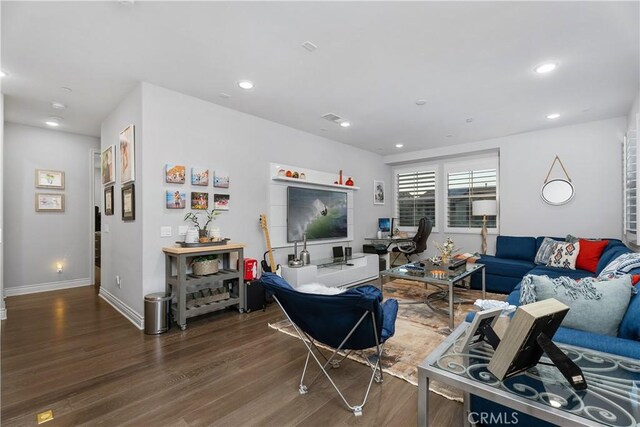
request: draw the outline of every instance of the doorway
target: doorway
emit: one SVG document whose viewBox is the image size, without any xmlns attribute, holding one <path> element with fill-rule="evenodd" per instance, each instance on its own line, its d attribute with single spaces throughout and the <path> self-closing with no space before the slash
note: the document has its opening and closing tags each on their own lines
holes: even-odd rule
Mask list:
<svg viewBox="0 0 640 427">
<path fill-rule="evenodd" d="M 99 289 L 101 281 L 101 218 L 103 211 L 103 207 L 101 177 L 101 157 L 99 151 L 92 151 L 91 163 L 93 184 L 92 186 L 91 221 L 91 242 L 93 253 L 91 269 L 92 277 L 92 282 L 97 289 Z"/>
</svg>

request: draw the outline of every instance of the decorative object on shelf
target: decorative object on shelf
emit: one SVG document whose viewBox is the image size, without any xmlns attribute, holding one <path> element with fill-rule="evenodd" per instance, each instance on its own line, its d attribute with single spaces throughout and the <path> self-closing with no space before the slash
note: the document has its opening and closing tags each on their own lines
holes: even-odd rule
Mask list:
<svg viewBox="0 0 640 427">
<path fill-rule="evenodd" d="M 285 177 L 286 175 L 286 171 L 283 169 L 279 169 L 278 174 L 277 172 L 277 176 L 281 177 Z"/>
<path fill-rule="evenodd" d="M 198 210 L 208 210 L 208 192 L 191 192 L 191 209 Z"/>
<path fill-rule="evenodd" d="M 373 203 L 377 205 L 384 205 L 385 201 L 385 186 L 384 181 L 378 181 L 374 180 L 374 194 Z"/>
<path fill-rule="evenodd" d="M 132 123 L 119 134 L 119 141 L 121 184 L 131 182 L 135 180 L 135 159 L 134 126 Z"/>
<path fill-rule="evenodd" d="M 293 173 L 291 172 L 293 171 L 287 170 L 285 174 L 285 176 L 290 178 L 291 176 L 292 178 Z"/>
<path fill-rule="evenodd" d="M 306 174 L 304 173 L 300 173 L 299 178 L 302 179 L 306 179 Z"/>
<path fill-rule="evenodd" d="M 131 183 L 121 188 L 121 193 L 122 217 L 123 221 L 135 221 L 135 189 L 134 184 Z"/>
<path fill-rule="evenodd" d="M 229 188 L 230 183 L 230 179 L 228 174 L 223 172 L 216 171 L 215 173 L 214 171 L 214 187 L 219 188 Z"/>
<path fill-rule="evenodd" d="M 105 215 L 113 215 L 114 197 L 113 185 L 104 188 L 104 209 Z"/>
<path fill-rule="evenodd" d="M 182 192 L 178 190 L 167 190 L 165 195 L 166 209 L 185 209 L 186 205 L 186 192 Z"/>
<path fill-rule="evenodd" d="M 36 172 L 35 184 L 36 188 L 59 189 L 65 189 L 65 174 L 63 171 L 45 170 L 37 169 Z"/>
<path fill-rule="evenodd" d="M 347 186 L 354 186 L 354 182 L 350 176 L 346 181 L 345 184 Z"/>
<path fill-rule="evenodd" d="M 496 200 L 478 200 L 472 202 L 472 216 L 483 216 L 483 224 L 481 232 L 482 240 L 481 248 L 482 254 L 486 254 L 487 248 L 487 216 L 497 216 L 497 204 Z"/>
<path fill-rule="evenodd" d="M 450 262 L 451 258 L 452 259 L 454 252 L 460 249 L 455 247 L 455 242 L 448 236 L 442 244 L 440 244 L 437 242 L 433 242 L 434 246 L 439 250 L 440 254 L 439 259 L 439 263 L 445 264 Z"/>
<path fill-rule="evenodd" d="M 214 209 L 219 210 L 229 210 L 229 206 L 230 196 L 227 194 L 214 194 Z"/>
<path fill-rule="evenodd" d="M 218 259 L 217 255 L 213 254 L 213 255 L 200 256 L 193 259 L 191 266 L 194 275 L 201 276 L 217 273 L 219 270 L 219 266 Z"/>
<path fill-rule="evenodd" d="M 194 244 L 199 242 L 199 229 L 195 227 L 189 227 L 185 236 L 185 243 L 190 244 Z"/>
<path fill-rule="evenodd" d="M 339 179 L 338 183 L 339 185 L 343 185 L 343 172 L 341 169 L 339 172 Z"/>
<path fill-rule="evenodd" d="M 183 165 L 166 164 L 165 169 L 165 183 L 181 184 L 185 184 L 186 167 Z"/>
<path fill-rule="evenodd" d="M 188 212 L 184 217 L 183 221 L 190 221 L 193 225 L 198 231 L 200 237 L 208 237 L 208 233 L 207 230 L 210 223 L 215 220 L 220 213 L 214 209 L 209 210 L 205 210 L 204 212 Z M 202 227 L 200 224 L 198 215 L 201 213 L 205 214 L 206 218 L 206 221 Z"/>
<path fill-rule="evenodd" d="M 64 194 L 54 194 L 36 193 L 35 198 L 35 206 L 36 212 L 65 212 L 65 198 Z"/>
<path fill-rule="evenodd" d="M 209 186 L 209 170 L 205 168 L 193 167 L 191 169 L 191 184 L 198 186 Z"/>
<path fill-rule="evenodd" d="M 303 263 L 303 265 L 309 265 L 310 263 L 310 254 L 308 250 L 307 249 L 307 240 L 306 233 L 304 233 L 303 238 L 303 249 L 300 253 L 300 258 Z"/>
<path fill-rule="evenodd" d="M 292 175 L 292 178 L 299 178 L 299 173 L 296 171 L 294 171 Z"/>
<path fill-rule="evenodd" d="M 298 241 L 294 241 L 294 251 L 293 258 L 289 259 L 288 263 L 289 267 L 295 268 L 302 267 L 304 264 L 302 260 L 298 257 L 297 247 Z"/>
<path fill-rule="evenodd" d="M 101 168 L 102 184 L 105 185 L 110 184 L 115 182 L 115 145 L 111 145 L 104 150 L 101 154 Z"/>
<path fill-rule="evenodd" d="M 558 206 L 568 203 L 574 196 L 575 190 L 570 178 L 563 164 L 558 155 L 556 155 L 554 159 L 541 189 L 541 196 L 544 202 L 551 205 Z M 555 179 L 549 180 L 549 177 L 557 161 L 559 163 L 567 179 Z"/>
</svg>

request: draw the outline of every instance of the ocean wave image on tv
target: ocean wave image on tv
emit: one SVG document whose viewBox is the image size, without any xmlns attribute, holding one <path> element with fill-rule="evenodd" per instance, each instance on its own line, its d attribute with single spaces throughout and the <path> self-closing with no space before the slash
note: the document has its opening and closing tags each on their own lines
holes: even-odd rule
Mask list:
<svg viewBox="0 0 640 427">
<path fill-rule="evenodd" d="M 346 192 L 309 189 L 296 187 L 288 187 L 287 242 L 302 241 L 305 231 L 309 240 L 313 240 L 337 238 L 346 238 L 348 234 L 347 227 L 347 196 Z"/>
</svg>

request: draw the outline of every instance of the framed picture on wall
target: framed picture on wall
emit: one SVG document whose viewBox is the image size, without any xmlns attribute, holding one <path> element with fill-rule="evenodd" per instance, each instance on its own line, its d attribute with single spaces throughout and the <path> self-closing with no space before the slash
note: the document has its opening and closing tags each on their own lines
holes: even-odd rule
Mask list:
<svg viewBox="0 0 640 427">
<path fill-rule="evenodd" d="M 114 194 L 113 190 L 114 188 L 112 185 L 107 187 L 104 190 L 104 209 L 105 215 L 113 215 L 114 198 Z"/>
<path fill-rule="evenodd" d="M 35 204 L 36 212 L 64 212 L 65 208 L 65 198 L 64 194 L 54 194 L 36 193 L 35 198 Z"/>
<path fill-rule="evenodd" d="M 209 186 L 209 170 L 205 168 L 193 167 L 191 169 L 191 184 L 198 186 Z"/>
<path fill-rule="evenodd" d="M 378 181 L 374 180 L 374 188 L 373 193 L 374 191 L 373 203 L 376 205 L 384 205 L 385 201 L 385 186 L 384 181 Z"/>
<path fill-rule="evenodd" d="M 214 187 L 219 188 L 229 188 L 229 181 L 230 183 L 229 175 L 225 172 L 215 171 L 214 176 Z"/>
<path fill-rule="evenodd" d="M 167 209 L 185 209 L 186 205 L 186 192 L 182 192 L 178 190 L 166 190 L 165 197 L 165 205 Z"/>
<path fill-rule="evenodd" d="M 217 210 L 229 210 L 229 206 L 230 196 L 227 194 L 214 194 L 214 209 Z"/>
<path fill-rule="evenodd" d="M 206 192 L 191 192 L 191 209 L 198 210 L 208 210 L 208 198 L 209 194 Z"/>
<path fill-rule="evenodd" d="M 134 125 L 130 125 L 120 133 L 119 142 L 121 183 L 124 184 L 135 180 L 135 156 Z"/>
<path fill-rule="evenodd" d="M 167 164 L 165 167 L 165 182 L 173 184 L 185 184 L 185 179 L 186 167 L 183 165 Z"/>
<path fill-rule="evenodd" d="M 134 184 L 128 184 L 128 185 L 121 187 L 122 217 L 123 221 L 131 221 L 135 220 L 135 189 Z"/>
<path fill-rule="evenodd" d="M 105 185 L 110 184 L 115 182 L 115 145 L 111 145 L 104 150 L 101 155 L 101 166 L 102 184 Z"/>
<path fill-rule="evenodd" d="M 36 169 L 36 188 L 61 189 L 65 189 L 65 175 L 63 171 L 46 170 Z"/>
</svg>

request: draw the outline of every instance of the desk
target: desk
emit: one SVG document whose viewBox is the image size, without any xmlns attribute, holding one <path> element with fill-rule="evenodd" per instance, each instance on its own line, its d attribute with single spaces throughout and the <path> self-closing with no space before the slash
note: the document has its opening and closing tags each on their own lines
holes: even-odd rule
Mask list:
<svg viewBox="0 0 640 427">
<path fill-rule="evenodd" d="M 369 241 L 373 244 L 385 244 L 387 251 L 392 244 L 396 244 L 404 242 L 412 241 L 414 237 L 397 237 L 392 237 L 379 238 L 375 237 L 369 238 L 364 238 L 365 241 Z"/>
</svg>

